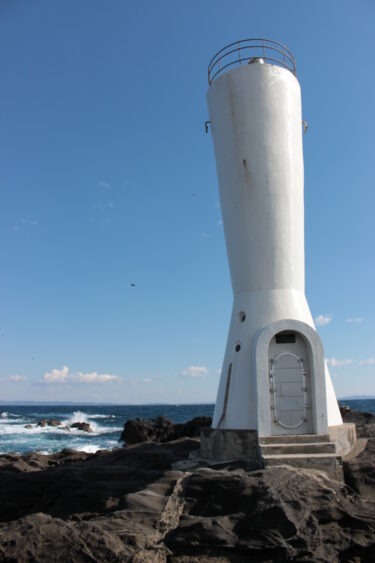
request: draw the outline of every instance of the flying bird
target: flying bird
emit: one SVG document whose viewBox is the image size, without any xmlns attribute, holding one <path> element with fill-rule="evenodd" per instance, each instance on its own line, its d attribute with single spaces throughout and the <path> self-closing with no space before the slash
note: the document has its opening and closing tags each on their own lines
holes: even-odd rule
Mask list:
<svg viewBox="0 0 375 563">
<path fill-rule="evenodd" d="M 132 287 L 136 287 L 136 284 L 135 283 L 131 283 L 130 286 Z"/>
</svg>

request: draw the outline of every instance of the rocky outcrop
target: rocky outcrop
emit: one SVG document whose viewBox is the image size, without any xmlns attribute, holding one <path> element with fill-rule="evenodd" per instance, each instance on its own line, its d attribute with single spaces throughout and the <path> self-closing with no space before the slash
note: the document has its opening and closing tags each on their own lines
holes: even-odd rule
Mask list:
<svg viewBox="0 0 375 563">
<path fill-rule="evenodd" d="M 90 561 L 180 563 L 263 561 L 365 562 L 375 560 L 375 484 L 373 477 L 375 462 L 374 438 L 369 437 L 367 447 L 357 458 L 345 460 L 347 484 L 329 479 L 322 471 L 278 466 L 251 471 L 245 461 L 183 470 L 183 462 L 199 448 L 199 439 L 183 437 L 173 441 L 137 443 L 109 452 L 100 451 L 95 454 L 65 450 L 55 455 L 0 456 L 0 561 L 67 562 Z"/>
<path fill-rule="evenodd" d="M 205 426 L 210 426 L 212 422 L 211 417 L 204 417 L 206 416 L 197 417 L 185 423 L 175 424 L 163 416 L 150 420 L 138 419 L 132 420 L 128 420 L 125 424 L 124 429 L 119 440 L 128 444 L 132 444 L 149 441 L 160 442 L 166 442 L 175 440 L 181 437 L 199 437 L 201 428 Z"/>
<path fill-rule="evenodd" d="M 61 425 L 62 424 L 61 421 L 54 419 L 41 419 L 37 424 L 37 426 L 42 427 L 50 426 L 52 427 L 56 427 Z"/>
<path fill-rule="evenodd" d="M 186 500 L 184 510 L 178 526 L 167 534 L 165 542 L 174 554 L 198 557 L 203 554 L 214 559 L 230 553 L 240 560 L 273 561 L 307 560 L 312 561 L 337 561 L 338 554 L 343 561 L 347 556 L 367 557 L 369 561 L 375 554 L 375 541 L 372 535 L 375 530 L 375 512 L 370 506 L 364 507 L 356 495 L 349 495 L 345 485 L 336 481 L 331 481 L 323 472 L 281 466 L 248 473 L 241 468 L 233 471 L 223 470 L 199 469 L 185 483 L 184 495 Z"/>
<path fill-rule="evenodd" d="M 375 415 L 371 413 L 357 411 L 353 410 L 346 406 L 342 406 L 340 409 L 344 422 L 351 422 L 356 424 L 357 433 L 357 437 L 368 437 L 375 438 Z"/>
<path fill-rule="evenodd" d="M 372 496 L 375 503 L 375 415 L 370 413 L 356 411 L 346 407 L 341 407 L 342 416 L 345 422 L 355 422 L 357 430 L 357 436 L 363 440 L 367 440 L 367 446 L 354 458 L 350 456 L 346 460 L 344 457 L 343 468 L 346 483 L 357 492 L 366 497 Z"/>
<path fill-rule="evenodd" d="M 72 424 L 71 423 L 71 428 L 75 428 L 82 431 L 90 433 L 93 432 L 93 431 L 89 423 L 85 422 L 76 422 Z"/>
</svg>

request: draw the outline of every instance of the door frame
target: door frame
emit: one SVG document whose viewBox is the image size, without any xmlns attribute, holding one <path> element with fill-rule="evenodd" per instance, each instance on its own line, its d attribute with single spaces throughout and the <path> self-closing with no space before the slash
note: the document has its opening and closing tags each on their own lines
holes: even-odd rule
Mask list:
<svg viewBox="0 0 375 563">
<path fill-rule="evenodd" d="M 311 400 L 313 408 L 313 434 L 328 434 L 326 389 L 325 384 L 325 370 L 323 348 L 321 341 L 316 331 L 310 326 L 303 322 L 291 319 L 285 319 L 270 324 L 259 331 L 253 340 L 252 361 L 253 374 L 255 373 L 257 406 L 258 436 L 272 436 L 269 381 L 269 346 L 272 339 L 277 333 L 285 331 L 292 331 L 297 333 L 305 340 L 309 363 L 310 372 Z"/>
</svg>

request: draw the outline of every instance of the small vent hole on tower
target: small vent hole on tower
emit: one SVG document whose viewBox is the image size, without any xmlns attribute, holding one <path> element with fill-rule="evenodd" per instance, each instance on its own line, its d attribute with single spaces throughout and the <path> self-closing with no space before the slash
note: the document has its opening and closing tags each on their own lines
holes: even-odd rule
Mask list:
<svg viewBox="0 0 375 563">
<path fill-rule="evenodd" d="M 241 323 L 245 321 L 246 317 L 246 315 L 244 311 L 240 311 L 238 315 L 238 319 Z"/>
<path fill-rule="evenodd" d="M 235 351 L 238 352 L 241 350 L 241 346 L 238 342 L 235 346 Z"/>
</svg>

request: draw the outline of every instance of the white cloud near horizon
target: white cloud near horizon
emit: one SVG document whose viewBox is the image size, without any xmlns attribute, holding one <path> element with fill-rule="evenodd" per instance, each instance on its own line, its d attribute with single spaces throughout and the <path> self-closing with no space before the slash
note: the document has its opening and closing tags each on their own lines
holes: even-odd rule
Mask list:
<svg viewBox="0 0 375 563">
<path fill-rule="evenodd" d="M 178 373 L 179 376 L 193 378 L 199 378 L 207 374 L 208 372 L 208 368 L 204 366 L 190 366 Z"/>
<path fill-rule="evenodd" d="M 68 366 L 63 366 L 62 370 L 54 369 L 50 372 L 46 372 L 44 375 L 44 381 L 48 383 L 59 383 L 74 382 L 90 384 L 95 383 L 104 383 L 118 381 L 122 379 L 117 375 L 105 374 L 100 374 L 96 372 L 88 372 L 86 373 L 80 372 L 69 374 L 69 370 Z"/>
<path fill-rule="evenodd" d="M 98 374 L 97 372 L 93 372 L 85 373 L 79 372 L 70 376 L 71 380 L 80 382 L 85 383 L 104 383 L 108 382 L 117 381 L 121 379 L 118 375 L 104 374 Z"/>
<path fill-rule="evenodd" d="M 327 325 L 331 322 L 333 317 L 332 316 L 331 314 L 320 314 L 315 318 L 315 322 L 316 326 L 323 326 Z"/>
<path fill-rule="evenodd" d="M 13 374 L 15 375 L 11 375 L 8 379 L 13 382 L 18 382 L 26 380 L 27 378 L 28 377 L 17 374 Z"/>
<path fill-rule="evenodd" d="M 353 317 L 355 318 L 351 318 L 345 319 L 345 322 L 349 323 L 360 324 L 365 319 L 362 317 Z"/>
<path fill-rule="evenodd" d="M 375 365 L 375 358 L 373 357 L 372 357 L 359 361 L 359 365 L 363 366 L 364 365 Z"/>
<path fill-rule="evenodd" d="M 69 376 L 69 370 L 68 366 L 62 366 L 64 367 L 60 370 L 58 369 L 54 369 L 50 372 L 46 372 L 44 375 L 44 381 L 51 383 L 57 382 L 60 383 L 64 383 L 68 380 Z"/>
<path fill-rule="evenodd" d="M 333 357 L 332 359 L 326 358 L 326 360 L 327 364 L 333 367 L 337 367 L 349 365 L 353 364 L 351 359 L 340 360 Z"/>
</svg>

